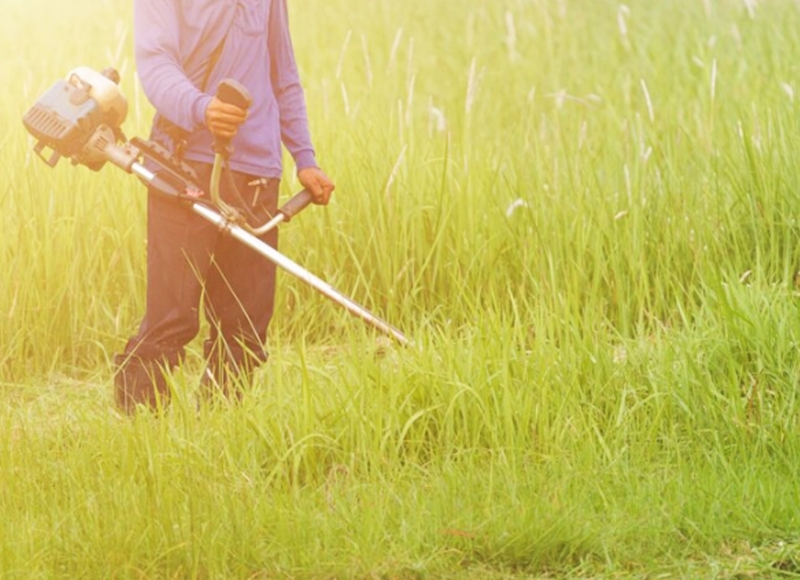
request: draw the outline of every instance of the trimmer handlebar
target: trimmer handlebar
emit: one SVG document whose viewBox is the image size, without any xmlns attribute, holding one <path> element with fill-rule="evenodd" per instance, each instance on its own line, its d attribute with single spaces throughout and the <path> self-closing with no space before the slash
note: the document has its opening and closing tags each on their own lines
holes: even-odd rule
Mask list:
<svg viewBox="0 0 800 580">
<path fill-rule="evenodd" d="M 283 205 L 276 216 L 264 225 L 252 230 L 253 234 L 260 235 L 270 230 L 282 222 L 288 222 L 293 217 L 307 207 L 313 200 L 312 194 L 306 190 L 302 190 Z M 252 96 L 246 87 L 235 79 L 226 78 L 219 83 L 215 97 L 224 103 L 233 105 L 246 111 L 252 104 L 253 100 Z M 228 157 L 232 152 L 230 141 L 217 138 L 214 144 L 215 158 L 214 171 L 212 172 L 211 189 L 212 199 L 219 204 L 219 181 L 221 174 L 221 166 L 224 158 Z"/>
<path fill-rule="evenodd" d="M 279 209 L 277 215 L 260 227 L 251 229 L 251 233 L 257 236 L 263 235 L 277 226 L 282 223 L 288 222 L 297 214 L 308 206 L 313 200 L 313 196 L 308 190 L 304 189 L 296 194 Z"/>
<path fill-rule="evenodd" d="M 288 222 L 296 215 L 311 204 L 313 200 L 312 194 L 308 190 L 303 189 L 286 202 L 278 211 L 284 216 L 283 222 Z"/>
</svg>

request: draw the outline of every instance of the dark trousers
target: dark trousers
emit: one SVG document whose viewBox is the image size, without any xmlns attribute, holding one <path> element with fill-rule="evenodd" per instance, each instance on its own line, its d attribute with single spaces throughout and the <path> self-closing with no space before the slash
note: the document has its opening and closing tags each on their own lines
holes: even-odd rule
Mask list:
<svg viewBox="0 0 800 580">
<path fill-rule="evenodd" d="M 116 398 L 119 406 L 129 412 L 139 403 L 152 407 L 165 403 L 169 395 L 163 375 L 183 360 L 185 345 L 197 335 L 200 325 L 199 311 L 202 306 L 211 331 L 203 346 L 208 365 L 203 384 L 227 389 L 233 380 L 249 375 L 254 368 L 266 361 L 265 341 L 274 306 L 276 268 L 272 263 L 192 211 L 190 207 L 151 189 L 148 194 L 147 263 L 147 288 L 146 311 L 137 334 L 129 340 L 123 353 L 116 357 Z M 234 172 L 229 174 L 237 189 L 231 187 L 226 171 L 221 180 L 220 194 L 223 201 L 240 209 L 252 225 L 260 225 L 277 212 L 279 180 L 273 179 L 259 186 L 250 185 L 258 177 Z M 193 164 L 205 191 L 209 191 L 211 165 Z M 277 247 L 277 230 L 273 229 L 261 238 L 271 246 Z"/>
</svg>

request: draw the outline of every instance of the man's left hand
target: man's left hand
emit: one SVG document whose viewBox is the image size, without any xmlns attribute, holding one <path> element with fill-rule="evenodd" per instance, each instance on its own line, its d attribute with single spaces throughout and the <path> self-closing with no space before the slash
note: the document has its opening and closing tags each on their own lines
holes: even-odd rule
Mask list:
<svg viewBox="0 0 800 580">
<path fill-rule="evenodd" d="M 312 167 L 303 169 L 298 172 L 298 178 L 303 187 L 311 193 L 313 198 L 313 203 L 320 205 L 327 205 L 336 186 L 320 168 Z"/>
</svg>

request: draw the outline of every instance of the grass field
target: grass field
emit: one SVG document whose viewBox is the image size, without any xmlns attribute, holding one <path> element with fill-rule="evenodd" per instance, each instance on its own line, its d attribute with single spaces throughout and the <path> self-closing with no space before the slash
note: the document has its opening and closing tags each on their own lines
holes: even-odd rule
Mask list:
<svg viewBox="0 0 800 580">
<path fill-rule="evenodd" d="M 313 207 L 282 229 L 282 251 L 409 334 L 414 348 L 389 347 L 359 321 L 284 274 L 269 343 L 271 358 L 240 406 L 195 411 L 194 392 L 202 364 L 199 343 L 192 343 L 186 367 L 171 378 L 177 398 L 164 417 L 122 418 L 113 409 L 110 359 L 134 330 L 144 309 L 144 194 L 139 182 L 110 167 L 97 174 L 63 161 L 53 171 L 35 158 L 20 116 L 54 82 L 76 66 L 118 67 L 131 108 L 125 133 L 145 137 L 152 113 L 135 79 L 129 3 L 112 0 L 53 2 L 2 0 L 0 74 L 6 87 L 0 109 L 0 271 L 0 578 L 299 578 L 785 578 L 800 576 L 800 340 L 798 214 L 800 207 L 800 3 L 762 0 L 520 0 L 288 2 L 319 161 L 338 184 L 334 201 L 325 209 Z M 299 188 L 287 174 L 285 196 Z"/>
</svg>

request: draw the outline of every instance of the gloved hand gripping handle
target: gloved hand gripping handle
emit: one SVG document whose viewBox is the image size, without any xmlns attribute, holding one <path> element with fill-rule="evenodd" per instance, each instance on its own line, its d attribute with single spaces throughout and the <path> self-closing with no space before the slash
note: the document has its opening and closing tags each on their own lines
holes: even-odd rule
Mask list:
<svg viewBox="0 0 800 580">
<path fill-rule="evenodd" d="M 227 161 L 233 151 L 230 139 L 225 139 L 215 136 L 213 147 L 215 155 L 210 184 L 210 196 L 213 203 L 220 207 L 224 207 L 219 194 L 219 188 L 223 166 Z M 216 98 L 225 103 L 234 105 L 246 111 L 252 103 L 252 97 L 248 90 L 240 83 L 233 79 L 224 79 L 217 87 Z"/>
<path fill-rule="evenodd" d="M 246 87 L 234 79 L 224 79 L 219 83 L 216 94 L 216 98 L 222 102 L 228 104 L 233 105 L 245 111 L 252 105 L 253 99 L 250 93 Z M 230 143 L 230 139 L 224 139 L 217 137 L 213 146 L 215 153 L 228 157 L 233 152 Z"/>
</svg>

